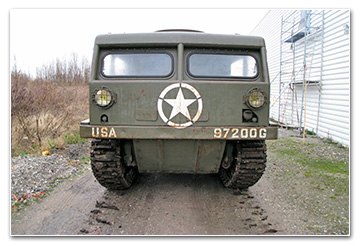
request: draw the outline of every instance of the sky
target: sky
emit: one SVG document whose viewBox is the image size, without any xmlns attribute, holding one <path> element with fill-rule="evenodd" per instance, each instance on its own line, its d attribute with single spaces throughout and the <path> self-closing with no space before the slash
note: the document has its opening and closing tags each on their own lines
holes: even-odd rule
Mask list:
<svg viewBox="0 0 360 246">
<path fill-rule="evenodd" d="M 268 9 L 242 9 L 238 8 L 229 9 L 10 9 L 10 70 L 15 59 L 17 68 L 32 75 L 36 75 L 36 69 L 48 64 L 58 59 L 67 59 L 75 52 L 81 60 L 84 56 L 91 63 L 93 45 L 96 36 L 100 34 L 115 33 L 126 33 L 153 32 L 157 30 L 178 28 L 199 30 L 209 33 L 236 34 L 248 35 L 268 12 Z"/>
</svg>

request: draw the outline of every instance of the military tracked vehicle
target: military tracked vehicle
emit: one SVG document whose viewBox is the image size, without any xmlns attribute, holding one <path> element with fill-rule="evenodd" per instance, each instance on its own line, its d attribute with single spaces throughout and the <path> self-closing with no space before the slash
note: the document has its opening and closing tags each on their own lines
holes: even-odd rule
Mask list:
<svg viewBox="0 0 360 246">
<path fill-rule="evenodd" d="M 91 164 L 94 175 L 100 184 L 110 189 L 128 189 L 134 182 L 140 173 L 183 173 L 206 174 L 218 173 L 221 180 L 226 188 L 243 189 L 252 186 L 261 178 L 266 166 L 266 147 L 265 140 L 277 139 L 278 133 L 277 128 L 269 125 L 269 104 L 270 86 L 264 38 L 252 36 L 209 34 L 195 31 L 177 30 L 166 30 L 152 33 L 100 35 L 96 37 L 89 84 L 90 118 L 80 123 L 80 135 L 84 138 L 93 138 L 91 150 Z"/>
</svg>

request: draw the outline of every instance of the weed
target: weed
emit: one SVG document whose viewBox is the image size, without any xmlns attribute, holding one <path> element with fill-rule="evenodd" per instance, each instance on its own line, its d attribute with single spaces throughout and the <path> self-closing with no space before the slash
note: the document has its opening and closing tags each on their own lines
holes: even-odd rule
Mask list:
<svg viewBox="0 0 360 246">
<path fill-rule="evenodd" d="M 19 156 L 23 157 L 28 155 L 27 154 L 25 151 L 20 151 L 19 154 Z"/>
<path fill-rule="evenodd" d="M 324 138 L 323 141 L 324 143 L 329 144 L 335 144 L 335 143 L 332 139 L 328 138 Z"/>
<path fill-rule="evenodd" d="M 82 156 L 82 160 L 81 161 L 83 165 L 89 164 L 90 162 L 90 156 L 84 157 L 86 156 Z"/>
<path fill-rule="evenodd" d="M 48 139 L 48 144 L 50 149 L 55 150 L 59 148 L 57 147 L 55 141 L 53 140 Z"/>
<path fill-rule="evenodd" d="M 316 135 L 316 133 L 314 131 L 306 130 L 306 134 L 309 135 Z"/>
<path fill-rule="evenodd" d="M 304 176 L 308 177 L 312 177 L 312 176 L 311 172 L 306 172 L 305 171 Z"/>
<path fill-rule="evenodd" d="M 64 143 L 65 145 L 70 144 L 85 143 L 86 141 L 86 139 L 81 138 L 80 135 L 78 131 L 71 131 L 73 132 L 69 132 L 64 135 Z"/>
</svg>

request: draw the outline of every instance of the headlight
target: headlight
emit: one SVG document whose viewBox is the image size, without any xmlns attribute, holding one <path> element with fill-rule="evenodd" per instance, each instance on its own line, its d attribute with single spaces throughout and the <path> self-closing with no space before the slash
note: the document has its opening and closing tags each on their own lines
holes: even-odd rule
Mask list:
<svg viewBox="0 0 360 246">
<path fill-rule="evenodd" d="M 100 87 L 102 88 L 97 88 L 93 93 L 92 97 L 94 102 L 99 106 L 103 108 L 107 108 L 111 106 L 115 101 L 115 95 L 109 88 L 105 87 Z"/>
<path fill-rule="evenodd" d="M 265 93 L 261 90 L 257 88 L 256 88 L 249 91 L 246 98 L 246 102 L 248 105 L 250 107 L 254 109 L 260 109 L 266 102 L 266 97 Z"/>
</svg>

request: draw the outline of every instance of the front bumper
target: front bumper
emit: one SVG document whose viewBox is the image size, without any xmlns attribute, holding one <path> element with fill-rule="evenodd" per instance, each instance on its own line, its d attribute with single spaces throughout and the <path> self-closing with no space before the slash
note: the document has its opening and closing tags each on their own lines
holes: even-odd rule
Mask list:
<svg viewBox="0 0 360 246">
<path fill-rule="evenodd" d="M 178 129 L 166 126 L 123 126 L 101 125 L 90 125 L 89 120 L 85 120 L 80 123 L 80 137 L 85 138 L 103 138 L 126 139 L 195 139 L 218 140 L 270 140 L 278 138 L 278 129 L 276 126 L 258 127 L 190 127 L 182 129 Z"/>
</svg>

